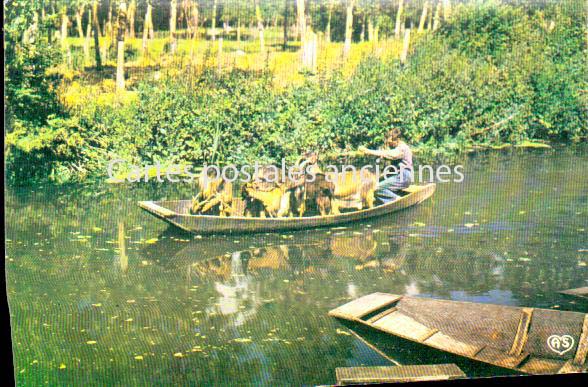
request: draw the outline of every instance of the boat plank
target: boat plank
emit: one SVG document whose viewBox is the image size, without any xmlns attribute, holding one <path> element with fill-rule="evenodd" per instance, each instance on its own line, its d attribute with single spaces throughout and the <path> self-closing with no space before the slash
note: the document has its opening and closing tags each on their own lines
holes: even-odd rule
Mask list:
<svg viewBox="0 0 588 387">
<path fill-rule="evenodd" d="M 533 320 L 529 330 L 527 343 L 524 350 L 538 357 L 551 358 L 561 360 L 566 360 L 573 359 L 578 348 L 579 343 L 585 317 L 586 314 L 570 312 L 565 313 L 557 310 L 537 309 L 533 312 Z M 548 340 L 554 335 L 562 337 L 567 336 L 571 336 L 573 342 L 571 348 L 559 353 L 549 347 Z"/>
<path fill-rule="evenodd" d="M 573 361 L 574 365 L 580 366 L 585 365 L 588 352 L 588 314 L 586 314 L 584 320 L 582 329 L 582 333 L 579 340 L 579 344 Z"/>
<path fill-rule="evenodd" d="M 478 353 L 473 358 L 476 360 L 496 365 L 504 368 L 515 369 L 524 361 L 529 357 L 528 353 L 524 352 L 518 355 L 510 355 L 504 352 L 498 350 L 494 348 L 487 346 Z"/>
<path fill-rule="evenodd" d="M 470 357 L 474 356 L 484 348 L 482 346 L 472 345 L 455 339 L 441 332 L 437 332 L 430 337 L 424 341 L 425 344 L 445 351 L 450 351 L 454 353 Z"/>
<path fill-rule="evenodd" d="M 533 374 L 555 374 L 562 369 L 565 363 L 562 360 L 533 357 L 520 366 L 520 370 L 526 373 Z"/>
<path fill-rule="evenodd" d="M 438 331 L 422 324 L 399 311 L 397 311 L 383 317 L 374 323 L 373 322 L 372 326 L 385 332 L 400 336 L 414 341 L 421 342 L 432 336 L 432 335 Z"/>
<path fill-rule="evenodd" d="M 531 322 L 533 310 L 532 308 L 523 308 L 522 310 L 521 317 L 515 338 L 512 345 L 511 349 L 509 352 L 510 355 L 519 355 L 522 353 L 523 349 L 527 342 L 529 329 Z"/>
<path fill-rule="evenodd" d="M 386 383 L 409 382 L 424 381 L 451 380 L 466 377 L 465 373 L 455 364 L 440 364 L 436 365 L 413 365 L 391 366 L 361 367 L 342 367 L 336 368 L 336 377 L 338 386 L 339 385 L 374 383 Z"/>
<path fill-rule="evenodd" d="M 343 305 L 329 312 L 329 315 L 335 317 L 351 319 L 358 319 L 364 316 L 393 303 L 399 300 L 402 297 L 385 293 L 373 293 Z"/>
</svg>

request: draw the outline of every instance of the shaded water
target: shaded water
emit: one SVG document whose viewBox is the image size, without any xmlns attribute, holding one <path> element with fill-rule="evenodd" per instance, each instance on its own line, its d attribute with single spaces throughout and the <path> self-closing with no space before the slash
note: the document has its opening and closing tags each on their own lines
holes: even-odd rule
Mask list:
<svg viewBox="0 0 588 387">
<path fill-rule="evenodd" d="M 114 383 L 213 383 L 318 384 L 333 383 L 335 367 L 390 364 L 326 312 L 353 298 L 377 291 L 500 304 L 588 311 L 588 305 L 558 294 L 558 290 L 588 285 L 588 147 L 479 155 L 464 161 L 464 183 L 440 184 L 432 200 L 389 217 L 335 228 L 289 233 L 246 236 L 195 236 L 178 232 L 138 209 L 136 200 L 186 198 L 190 188 L 183 186 L 122 186 L 8 189 L 6 201 L 7 233 L 6 269 L 16 378 L 19 384 L 62 383 L 99 384 Z M 458 362 L 470 376 L 507 374 L 507 371 L 446 356 L 403 341 L 370 337 L 396 361 L 406 364 Z"/>
</svg>

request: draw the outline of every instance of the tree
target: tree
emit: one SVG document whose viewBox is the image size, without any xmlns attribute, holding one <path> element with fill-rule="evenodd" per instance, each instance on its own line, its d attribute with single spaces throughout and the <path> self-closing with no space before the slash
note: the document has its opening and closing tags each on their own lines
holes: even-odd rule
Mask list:
<svg viewBox="0 0 588 387">
<path fill-rule="evenodd" d="M 396 17 L 395 30 L 395 36 L 398 40 L 400 38 L 403 13 L 404 9 L 404 0 L 399 0 L 399 4 Z"/>
<path fill-rule="evenodd" d="M 154 38 L 154 32 L 152 16 L 152 0 L 146 0 L 147 5 L 144 20 L 143 31 L 142 46 L 143 56 L 148 52 L 148 44 L 149 40 Z"/>
<path fill-rule="evenodd" d="M 124 67 L 124 56 L 125 40 L 127 17 L 127 7 L 126 2 L 122 0 L 119 5 L 118 11 L 117 22 L 117 62 L 116 83 L 117 91 L 124 90 L 125 86 Z"/>
<path fill-rule="evenodd" d="M 174 54 L 176 50 L 177 46 L 176 34 L 177 16 L 177 0 L 171 0 L 170 5 L 170 50 L 172 54 Z"/>
<path fill-rule="evenodd" d="M 429 6 L 429 2 L 427 1 L 426 0 L 423 6 L 422 12 L 419 23 L 418 29 L 418 33 L 420 33 L 424 32 L 425 24 L 427 19 L 427 15 Z"/>
<path fill-rule="evenodd" d="M 353 28 L 353 11 L 355 4 L 355 0 L 347 0 L 346 16 L 345 33 L 345 38 L 343 54 L 346 59 L 348 57 L 351 49 L 351 45 Z"/>
<path fill-rule="evenodd" d="M 100 29 L 98 17 L 98 0 L 93 0 L 92 7 L 92 26 L 94 38 L 95 57 L 96 63 L 96 69 L 102 69 L 102 63 L 100 49 L 99 37 L 100 33 Z"/>
<path fill-rule="evenodd" d="M 297 8 L 297 24 L 298 34 L 300 37 L 300 42 L 305 42 L 306 24 L 306 23 L 305 0 L 296 0 Z"/>
<path fill-rule="evenodd" d="M 260 45 L 260 51 L 263 55 L 265 52 L 264 28 L 264 26 L 260 7 L 259 0 L 254 0 L 255 8 L 255 12 L 259 37 Z"/>
<path fill-rule="evenodd" d="M 128 23 L 129 37 L 134 40 L 136 34 L 135 31 L 135 18 L 137 6 L 137 4 L 136 0 L 130 0 L 127 12 L 127 19 Z"/>
</svg>

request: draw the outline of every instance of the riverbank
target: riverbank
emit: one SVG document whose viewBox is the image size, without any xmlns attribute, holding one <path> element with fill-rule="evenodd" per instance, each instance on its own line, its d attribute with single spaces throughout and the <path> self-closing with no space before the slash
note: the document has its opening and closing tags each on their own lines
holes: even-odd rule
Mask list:
<svg viewBox="0 0 588 387">
<path fill-rule="evenodd" d="M 135 165 L 166 163 L 201 165 L 205 163 L 227 164 L 268 163 L 283 159 L 292 161 L 309 148 L 324 153 L 343 153 L 361 146 L 378 147 L 390 126 L 398 126 L 423 162 L 453 159 L 469 149 L 502 147 L 540 141 L 574 143 L 588 139 L 588 118 L 584 62 L 586 54 L 583 19 L 569 7 L 550 6 L 544 9 L 525 10 L 511 5 L 485 4 L 457 7 L 451 19 L 436 31 L 424 34 L 412 44 L 407 62 L 402 64 L 397 55 L 366 55 L 349 71 L 333 69 L 327 73 L 299 74 L 304 80 L 285 87 L 276 87 L 276 83 L 283 84 L 279 74 L 267 69 L 261 71 L 238 67 L 218 73 L 218 68 L 206 68 L 196 75 L 184 68 L 156 72 L 125 90 L 116 92 L 113 80 L 90 84 L 77 82 L 55 83 L 49 78 L 43 78 L 43 91 L 44 115 L 34 114 L 35 105 L 12 106 L 7 135 L 7 174 L 10 179 L 21 182 L 43 181 L 64 182 L 101 178 L 110 159 L 121 158 Z M 9 102 L 22 97 L 13 86 L 9 85 Z M 31 61 L 44 52 L 30 53 Z"/>
</svg>

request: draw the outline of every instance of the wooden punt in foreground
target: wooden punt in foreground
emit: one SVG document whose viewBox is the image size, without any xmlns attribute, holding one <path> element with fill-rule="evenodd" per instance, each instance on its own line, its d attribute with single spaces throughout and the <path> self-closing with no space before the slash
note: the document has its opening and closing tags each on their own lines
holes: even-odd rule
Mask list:
<svg viewBox="0 0 588 387">
<path fill-rule="evenodd" d="M 189 215 L 191 200 L 161 201 L 142 201 L 138 203 L 140 207 L 155 216 L 186 231 L 200 234 L 219 233 L 237 233 L 270 232 L 331 226 L 370 218 L 384 215 L 404 209 L 420 203 L 433 195 L 436 185 L 433 183 L 425 185 L 412 185 L 406 189 L 406 195 L 395 201 L 382 205 L 367 209 L 343 213 L 336 215 L 297 217 L 267 218 L 256 218 L 240 216 L 225 217 L 209 215 Z"/>
<path fill-rule="evenodd" d="M 586 372 L 588 347 L 588 314 L 574 312 L 473 303 L 413 297 L 382 293 L 373 293 L 350 302 L 330 311 L 330 316 L 365 325 L 386 333 L 456 355 L 529 374 L 545 374 Z"/>
<path fill-rule="evenodd" d="M 450 380 L 466 378 L 465 374 L 456 364 L 436 364 L 434 365 L 411 365 L 389 366 L 357 367 L 340 367 L 336 368 L 336 375 L 337 385 L 347 385 L 381 383 L 397 383 L 408 382 L 431 381 Z"/>
</svg>

